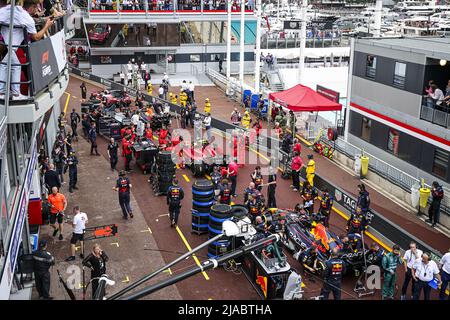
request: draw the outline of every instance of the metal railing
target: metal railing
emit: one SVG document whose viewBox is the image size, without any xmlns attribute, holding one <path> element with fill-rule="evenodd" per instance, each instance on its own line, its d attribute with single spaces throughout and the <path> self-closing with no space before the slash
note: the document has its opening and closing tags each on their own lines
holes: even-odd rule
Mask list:
<svg viewBox="0 0 450 320">
<path fill-rule="evenodd" d="M 450 107 L 444 105 L 443 101 L 441 105 L 437 105 L 434 101 L 428 101 L 428 98 L 424 97 L 421 108 L 420 119 L 424 120 L 443 127 L 450 128 Z"/>
<path fill-rule="evenodd" d="M 419 178 L 414 177 L 401 170 L 378 158 L 362 149 L 355 146 L 339 137 L 335 142 L 334 148 L 340 153 L 354 160 L 359 156 L 364 155 L 370 158 L 369 163 L 369 170 L 373 172 L 409 193 L 410 193 L 413 187 L 420 186 L 421 182 Z M 441 203 L 441 212 L 444 212 L 448 215 L 450 215 L 450 190 L 444 187 L 444 197 Z M 327 137 L 326 132 L 322 131 L 320 138 L 320 140 L 330 144 Z M 426 187 L 431 188 L 430 185 L 425 184 Z"/>
</svg>

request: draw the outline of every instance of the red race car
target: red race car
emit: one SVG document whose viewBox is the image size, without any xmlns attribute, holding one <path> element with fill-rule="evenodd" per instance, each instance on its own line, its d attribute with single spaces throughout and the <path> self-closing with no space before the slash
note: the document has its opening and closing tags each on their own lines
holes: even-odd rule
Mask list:
<svg viewBox="0 0 450 320">
<path fill-rule="evenodd" d="M 130 96 L 125 92 L 120 90 L 110 90 L 108 94 L 104 95 L 104 100 L 107 107 L 112 106 L 110 105 L 115 104 L 119 106 L 124 106 L 128 107 L 131 104 L 132 100 Z"/>
<path fill-rule="evenodd" d="M 111 26 L 107 24 L 103 25 L 97 24 L 88 32 L 88 37 L 90 42 L 92 43 L 96 43 L 103 44 L 105 43 L 107 39 L 109 39 L 111 32 Z"/>
<path fill-rule="evenodd" d="M 222 148 L 215 146 L 204 141 L 202 147 L 195 147 L 192 144 L 191 148 L 184 148 L 183 151 L 184 162 L 191 170 L 194 176 L 200 176 L 206 173 L 210 174 L 213 170 L 214 165 L 222 166 L 226 163 Z"/>
</svg>

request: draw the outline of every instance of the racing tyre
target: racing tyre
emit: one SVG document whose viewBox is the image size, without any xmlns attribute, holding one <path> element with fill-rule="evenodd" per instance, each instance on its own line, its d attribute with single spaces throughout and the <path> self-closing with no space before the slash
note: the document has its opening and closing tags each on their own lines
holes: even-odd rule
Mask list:
<svg viewBox="0 0 450 320">
<path fill-rule="evenodd" d="M 248 209 L 243 205 L 233 205 L 231 211 L 232 216 L 238 218 L 243 218 L 247 216 L 248 214 Z"/>
</svg>

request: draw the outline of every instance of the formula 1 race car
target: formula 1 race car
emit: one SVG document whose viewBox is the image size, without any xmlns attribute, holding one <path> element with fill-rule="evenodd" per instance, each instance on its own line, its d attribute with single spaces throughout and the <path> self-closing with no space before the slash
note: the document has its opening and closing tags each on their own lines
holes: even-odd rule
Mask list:
<svg viewBox="0 0 450 320">
<path fill-rule="evenodd" d="M 322 263 L 318 264 L 323 267 L 325 262 L 329 259 L 331 251 L 335 248 L 341 250 L 340 256 L 344 261 L 347 267 L 348 271 L 353 271 L 359 275 L 364 267 L 364 256 L 365 252 L 362 248 L 349 251 L 342 251 L 345 245 L 337 235 L 323 225 L 320 220 L 320 216 L 315 214 L 309 215 L 301 211 L 287 210 L 277 210 L 276 214 L 282 215 L 285 220 L 285 231 L 282 237 L 282 241 L 286 248 L 295 253 L 294 257 L 298 258 L 303 252 L 305 252 L 313 246 L 317 248 L 317 252 L 318 260 Z"/>
<path fill-rule="evenodd" d="M 120 90 L 106 90 L 102 91 L 91 92 L 90 100 L 99 100 L 103 102 L 106 108 L 114 107 L 117 108 L 129 107 L 132 101 L 131 97 L 125 92 Z"/>
<path fill-rule="evenodd" d="M 183 154 L 184 162 L 191 170 L 194 176 L 200 176 L 211 173 L 215 165 L 222 166 L 226 166 L 226 162 L 224 154 L 222 149 L 212 143 L 208 143 L 206 140 L 202 140 L 201 145 L 196 145 L 192 142 L 191 148 L 183 148 Z"/>
<path fill-rule="evenodd" d="M 111 26 L 107 24 L 103 25 L 104 24 L 96 24 L 88 33 L 88 37 L 90 42 L 95 43 L 104 44 L 109 37 L 110 37 L 111 31 Z"/>
</svg>

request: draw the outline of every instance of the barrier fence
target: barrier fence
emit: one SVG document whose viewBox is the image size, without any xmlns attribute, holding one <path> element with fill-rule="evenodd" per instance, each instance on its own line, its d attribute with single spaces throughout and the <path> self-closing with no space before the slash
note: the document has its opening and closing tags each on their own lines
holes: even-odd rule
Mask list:
<svg viewBox="0 0 450 320">
<path fill-rule="evenodd" d="M 384 235 L 391 241 L 400 245 L 400 248 L 407 249 L 411 241 L 415 242 L 422 248 L 433 253 L 437 258 L 443 255 L 424 241 L 412 235 L 374 210 L 370 210 L 369 216 L 371 221 L 371 227 L 377 232 Z M 356 207 L 356 198 L 346 192 L 342 189 L 325 180 L 316 174 L 315 179 L 315 188 L 322 190 L 326 187 L 334 197 L 336 202 L 343 207 L 347 215 L 350 215 Z M 122 90 L 127 92 L 128 94 L 136 96 L 139 91 L 127 87 L 118 83 L 96 76 L 73 67 L 69 67 L 69 71 L 85 79 L 99 83 L 109 87 L 113 90 Z M 165 105 L 167 104 L 172 112 L 179 113 L 181 107 L 158 97 L 150 96 L 144 93 L 139 93 L 144 96 L 145 101 L 150 103 L 159 102 Z M 234 129 L 241 128 L 216 118 L 212 118 L 211 123 L 212 127 L 224 132 Z M 282 166 L 289 166 L 285 161 L 290 161 L 290 157 L 282 151 L 278 150 L 279 160 Z M 279 140 L 272 137 L 263 136 L 262 139 L 266 139 L 266 143 L 265 147 L 270 150 L 272 144 L 279 143 Z M 306 173 L 304 167 L 301 173 L 302 178 L 306 179 Z"/>
</svg>

